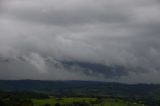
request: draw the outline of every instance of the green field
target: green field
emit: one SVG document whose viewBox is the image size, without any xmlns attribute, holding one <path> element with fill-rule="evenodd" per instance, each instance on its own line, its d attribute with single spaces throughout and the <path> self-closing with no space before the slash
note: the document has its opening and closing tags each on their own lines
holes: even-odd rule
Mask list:
<svg viewBox="0 0 160 106">
<path fill-rule="evenodd" d="M 93 101 L 96 101 L 96 98 L 74 98 L 76 97 L 72 98 L 56 98 L 52 97 L 48 99 L 34 99 L 32 100 L 35 106 L 38 105 L 50 104 L 53 105 L 57 103 L 59 103 L 63 105 L 64 104 L 70 104 L 74 102 L 82 102 L 86 101 L 84 102 L 89 103 Z"/>
<path fill-rule="evenodd" d="M 56 98 L 52 97 L 48 99 L 32 99 L 34 106 L 44 106 L 46 104 L 51 104 L 49 105 L 53 106 L 57 103 L 61 104 L 62 105 L 71 104 L 77 102 L 82 103 L 86 102 L 84 103 L 92 104 L 92 106 L 144 106 L 139 104 L 134 103 L 130 103 L 122 100 L 108 99 L 102 99 L 98 102 L 96 102 L 97 100 L 97 98 L 74 98 L 76 97 L 72 98 Z"/>
</svg>

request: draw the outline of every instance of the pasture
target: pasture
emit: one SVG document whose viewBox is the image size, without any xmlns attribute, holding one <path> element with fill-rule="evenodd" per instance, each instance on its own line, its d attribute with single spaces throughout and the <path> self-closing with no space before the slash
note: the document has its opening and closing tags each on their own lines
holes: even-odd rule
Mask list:
<svg viewBox="0 0 160 106">
<path fill-rule="evenodd" d="M 34 106 L 45 106 L 47 104 L 51 106 L 55 106 L 56 103 L 57 105 L 57 103 L 63 106 L 64 106 L 68 105 L 66 106 L 73 104 L 78 103 L 87 104 L 83 106 L 144 106 L 142 105 L 137 103 L 133 103 L 125 101 L 118 99 L 109 99 L 105 98 L 101 99 L 94 98 L 78 97 L 70 97 L 58 98 L 52 97 L 48 99 L 32 99 Z"/>
</svg>

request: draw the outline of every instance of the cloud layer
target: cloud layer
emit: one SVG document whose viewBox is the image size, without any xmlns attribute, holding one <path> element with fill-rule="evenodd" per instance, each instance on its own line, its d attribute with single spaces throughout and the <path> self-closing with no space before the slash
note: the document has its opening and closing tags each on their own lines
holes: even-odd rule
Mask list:
<svg viewBox="0 0 160 106">
<path fill-rule="evenodd" d="M 136 82 L 159 83 L 160 67 L 160 12 L 159 14 L 160 6 L 160 2 L 156 0 L 99 0 L 101 1 L 93 0 L 19 0 L 2 0 L 0 3 L 0 67 L 0 78 L 4 79 L 24 79 L 28 78 L 34 79 L 67 80 L 103 80 L 107 81 Z M 93 66 L 100 67 L 101 70 L 97 70 L 93 69 Z"/>
</svg>

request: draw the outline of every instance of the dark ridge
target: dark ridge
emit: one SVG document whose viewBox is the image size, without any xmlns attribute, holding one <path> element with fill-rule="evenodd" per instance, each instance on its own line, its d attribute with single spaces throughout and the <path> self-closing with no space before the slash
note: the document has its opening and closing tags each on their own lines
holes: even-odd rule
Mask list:
<svg viewBox="0 0 160 106">
<path fill-rule="evenodd" d="M 44 93 L 52 95 L 71 96 L 106 96 L 133 97 L 148 97 L 153 96 L 160 95 L 160 85 L 152 84 L 125 84 L 113 82 L 109 82 L 91 81 L 80 81 L 76 80 L 68 81 L 52 81 L 34 80 L 0 80 L 0 91 L 11 91 L 16 92 L 14 91 L 23 92 L 25 91 L 30 92 L 35 92 Z"/>
</svg>

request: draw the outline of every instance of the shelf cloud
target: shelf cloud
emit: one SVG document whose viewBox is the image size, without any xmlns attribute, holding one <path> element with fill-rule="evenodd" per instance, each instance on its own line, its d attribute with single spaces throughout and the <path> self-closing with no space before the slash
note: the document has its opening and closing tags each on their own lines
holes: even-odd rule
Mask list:
<svg viewBox="0 0 160 106">
<path fill-rule="evenodd" d="M 58 80 L 92 80 L 113 81 L 117 81 L 129 83 L 160 83 L 160 38 L 160 2 L 156 0 L 98 0 L 45 0 L 1 0 L 0 3 L 0 79 L 35 79 Z"/>
</svg>

